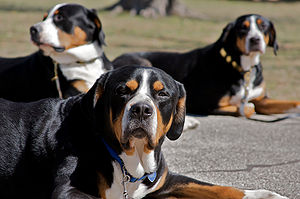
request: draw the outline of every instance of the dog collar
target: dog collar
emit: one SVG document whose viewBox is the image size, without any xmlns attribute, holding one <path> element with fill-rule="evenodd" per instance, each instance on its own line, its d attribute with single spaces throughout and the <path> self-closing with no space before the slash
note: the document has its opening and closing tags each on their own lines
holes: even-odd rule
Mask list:
<svg viewBox="0 0 300 199">
<path fill-rule="evenodd" d="M 122 172 L 123 173 L 127 175 L 129 179 L 128 180 L 128 181 L 133 183 L 135 182 L 145 180 L 143 179 L 148 178 L 149 181 L 152 182 L 156 179 L 157 173 L 155 172 L 148 174 L 149 173 L 145 173 L 145 175 L 140 178 L 135 178 L 131 175 L 128 172 L 125 167 L 125 165 L 123 161 L 111 147 L 107 144 L 103 138 L 102 137 L 102 142 L 103 142 L 106 148 L 110 154 L 112 158 L 116 160 L 119 164 L 121 168 Z"/>
<path fill-rule="evenodd" d="M 238 65 L 236 61 L 233 61 L 231 56 L 228 54 L 224 48 L 221 48 L 220 51 L 220 55 L 225 59 L 227 63 L 231 64 L 233 68 L 237 70 L 239 72 L 243 74 L 244 81 L 244 85 L 243 86 L 245 90 L 245 93 L 241 100 L 242 103 L 241 104 L 242 110 L 240 111 L 241 115 L 245 116 L 243 106 L 248 102 L 247 99 L 247 98 L 249 94 L 249 88 L 251 77 L 251 73 L 255 65 L 251 66 L 249 70 L 245 71 L 243 70 L 241 66 Z"/>
<path fill-rule="evenodd" d="M 224 48 L 221 48 L 220 51 L 220 55 L 225 59 L 227 63 L 231 64 L 233 68 L 240 72 L 244 72 L 241 66 L 238 65 L 236 61 L 233 61 L 231 56 L 228 54 Z"/>
</svg>

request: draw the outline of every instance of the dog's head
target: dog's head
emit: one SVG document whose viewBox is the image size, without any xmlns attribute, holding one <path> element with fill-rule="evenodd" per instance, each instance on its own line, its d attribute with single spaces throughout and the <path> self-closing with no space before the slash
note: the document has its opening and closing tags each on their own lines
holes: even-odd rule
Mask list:
<svg viewBox="0 0 300 199">
<path fill-rule="evenodd" d="M 248 55 L 252 53 L 258 53 L 262 54 L 265 53 L 266 46 L 273 47 L 275 56 L 278 49 L 278 45 L 276 39 L 276 33 L 275 28 L 272 22 L 262 16 L 255 14 L 251 14 L 247 15 L 243 15 L 238 18 L 233 22 L 228 24 L 223 30 L 223 32 L 219 40 L 225 44 L 234 44 L 236 48 L 240 51 L 240 53 L 244 55 Z"/>
<path fill-rule="evenodd" d="M 83 101 L 86 110 L 92 110 L 96 115 L 95 119 L 96 123 L 101 121 L 105 121 L 105 125 L 100 125 L 105 133 L 103 137 L 111 143 L 119 143 L 120 149 L 128 154 L 134 150 L 136 141 L 142 141 L 144 144 L 144 152 L 148 152 L 161 145 L 165 135 L 172 140 L 178 139 L 182 132 L 185 116 L 185 90 L 182 84 L 174 80 L 168 75 L 160 69 L 149 67 L 126 66 L 109 72 L 103 75 L 99 79 L 86 95 Z"/>
<path fill-rule="evenodd" d="M 104 35 L 101 23 L 97 15 L 95 10 L 90 10 L 80 5 L 76 4 L 58 4 L 52 8 L 49 12 L 45 14 L 43 21 L 34 25 L 30 29 L 31 39 L 47 56 L 54 52 L 60 53 L 72 48 L 91 43 L 97 41 L 100 46 L 104 44 Z"/>
</svg>

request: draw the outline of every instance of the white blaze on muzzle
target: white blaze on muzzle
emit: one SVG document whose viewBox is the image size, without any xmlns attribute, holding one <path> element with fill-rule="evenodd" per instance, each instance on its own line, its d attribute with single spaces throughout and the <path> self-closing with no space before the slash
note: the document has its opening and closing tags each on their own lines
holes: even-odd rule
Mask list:
<svg viewBox="0 0 300 199">
<path fill-rule="evenodd" d="M 124 132 L 127 128 L 131 121 L 130 120 L 130 115 L 132 106 L 139 103 L 145 103 L 149 105 L 150 105 L 153 110 L 153 111 L 152 115 L 146 120 L 149 122 L 149 126 L 148 130 L 150 130 L 150 134 L 152 138 L 154 138 L 156 134 L 157 126 L 157 112 L 156 107 L 153 101 L 150 96 L 150 86 L 148 82 L 149 76 L 148 72 L 144 71 L 142 75 L 142 79 L 140 83 L 140 85 L 137 91 L 136 90 L 136 95 L 126 104 L 123 117 L 122 120 L 122 137 L 124 134 Z"/>
<path fill-rule="evenodd" d="M 264 54 L 266 47 L 266 43 L 264 41 L 264 36 L 262 32 L 259 29 L 256 22 L 256 18 L 255 16 L 251 16 L 250 19 L 250 29 L 246 37 L 245 47 L 246 51 L 246 53 L 247 55 L 250 51 L 251 50 L 250 41 L 251 38 L 259 38 L 259 48 L 262 54 L 263 52 Z"/>
<path fill-rule="evenodd" d="M 56 26 L 53 21 L 53 17 L 55 13 L 56 10 L 65 5 L 66 5 L 64 2 L 63 4 L 59 4 L 54 7 L 49 13 L 49 14 L 45 20 L 34 25 L 36 27 L 40 27 L 37 29 L 41 29 L 41 32 L 39 32 L 40 40 L 41 43 L 44 43 L 54 47 L 61 47 L 61 43 L 60 43 L 58 34 L 58 30 Z M 44 50 L 46 51 L 46 49 Z M 48 52 L 44 52 L 46 53 Z"/>
</svg>

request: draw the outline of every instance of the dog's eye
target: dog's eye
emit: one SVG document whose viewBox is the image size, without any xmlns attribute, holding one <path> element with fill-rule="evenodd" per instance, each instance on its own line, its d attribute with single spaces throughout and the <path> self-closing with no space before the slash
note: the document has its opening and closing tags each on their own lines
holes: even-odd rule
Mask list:
<svg viewBox="0 0 300 199">
<path fill-rule="evenodd" d="M 63 16 L 59 14 L 55 14 L 57 15 L 54 15 L 54 21 L 58 22 L 63 20 Z"/>
<path fill-rule="evenodd" d="M 165 91 L 161 91 L 156 94 L 160 97 L 169 97 L 169 94 Z"/>
<path fill-rule="evenodd" d="M 130 94 L 131 91 L 130 88 L 129 88 L 125 85 L 120 85 L 122 86 L 118 86 L 115 91 L 117 95 L 123 96 L 124 95 Z"/>
</svg>

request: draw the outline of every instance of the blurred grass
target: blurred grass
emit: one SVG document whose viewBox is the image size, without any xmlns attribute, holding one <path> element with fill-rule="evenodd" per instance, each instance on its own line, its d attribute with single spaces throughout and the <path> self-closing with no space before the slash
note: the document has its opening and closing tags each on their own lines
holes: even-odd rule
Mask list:
<svg viewBox="0 0 300 199">
<path fill-rule="evenodd" d="M 241 15 L 249 13 L 255 13 L 263 15 L 274 22 L 277 32 L 277 37 L 280 48 L 278 56 L 274 56 L 270 48 L 262 58 L 262 62 L 264 67 L 264 74 L 267 84 L 269 96 L 281 99 L 300 99 L 300 40 L 299 36 L 300 30 L 300 2 L 280 2 L 272 3 L 245 1 L 209 0 L 181 0 L 190 8 L 201 13 L 204 17 L 202 20 L 171 17 L 152 19 L 147 19 L 140 17 L 133 17 L 129 13 L 125 13 L 118 15 L 114 15 L 108 12 L 99 12 L 99 16 L 102 22 L 104 30 L 106 34 L 106 44 L 105 51 L 107 55 L 111 60 L 122 53 L 136 51 L 156 50 L 179 51 L 184 52 L 195 48 L 202 47 L 213 42 L 219 37 L 224 26 L 229 22 Z M 39 22 L 42 18 L 44 13 L 53 6 L 61 1 L 55 0 L 49 1 L 43 0 L 39 1 L 29 0 L 0 0 L 0 56 L 9 57 L 24 56 L 34 52 L 37 48 L 31 44 L 29 34 L 29 27 L 33 24 Z M 74 0 L 72 2 L 81 4 L 89 8 L 94 8 L 98 9 L 113 4 L 117 0 L 99 0 L 95 1 L 91 0 Z"/>
</svg>

